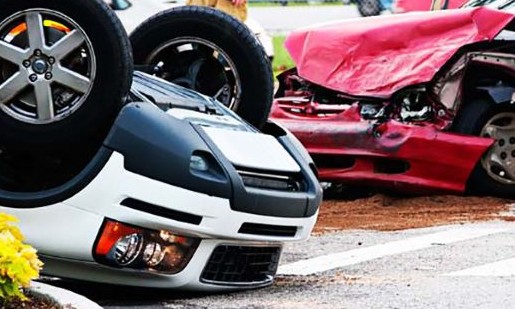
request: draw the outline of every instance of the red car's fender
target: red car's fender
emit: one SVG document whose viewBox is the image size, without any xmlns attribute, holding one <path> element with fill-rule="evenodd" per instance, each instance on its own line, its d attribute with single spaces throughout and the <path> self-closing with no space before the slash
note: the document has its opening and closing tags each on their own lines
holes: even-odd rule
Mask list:
<svg viewBox="0 0 515 309">
<path fill-rule="evenodd" d="M 315 161 L 319 170 L 319 176 L 322 181 L 333 181 L 359 185 L 391 187 L 400 190 L 409 190 L 413 193 L 442 192 L 464 193 L 467 181 L 472 171 L 483 155 L 494 142 L 492 139 L 440 131 L 434 124 L 421 125 L 405 124 L 393 120 L 389 120 L 377 126 L 372 122 L 361 120 L 357 106 L 352 107 L 343 112 L 324 117 L 313 116 L 291 113 L 277 102 L 272 107 L 271 118 L 288 128 L 304 145 Z M 394 167 L 400 164 L 399 171 L 383 171 L 381 166 Z"/>
</svg>

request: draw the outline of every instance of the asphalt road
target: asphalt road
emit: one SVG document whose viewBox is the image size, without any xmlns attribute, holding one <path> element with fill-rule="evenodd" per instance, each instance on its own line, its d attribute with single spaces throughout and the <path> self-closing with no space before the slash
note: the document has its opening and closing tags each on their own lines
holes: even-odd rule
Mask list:
<svg viewBox="0 0 515 309">
<path fill-rule="evenodd" d="M 302 27 L 310 26 L 315 24 L 333 21 L 341 19 L 356 18 L 360 17 L 355 5 L 342 5 L 340 6 L 308 6 L 286 7 L 276 6 L 278 7 L 251 7 L 249 10 L 249 15 L 260 23 L 265 29 L 271 33 L 286 32 Z"/>
<path fill-rule="evenodd" d="M 98 302 L 106 308 L 137 308 L 141 309 L 172 308 L 307 308 L 315 309 L 358 308 L 512 308 L 515 300 L 515 223 L 499 222 L 448 226 L 393 232 L 353 231 L 340 232 L 323 236 L 312 237 L 309 241 L 288 246 L 282 259 L 276 283 L 268 288 L 228 294 L 215 295 L 187 294 L 168 291 L 133 289 L 75 283 L 58 283 L 62 287 L 70 288 Z"/>
</svg>

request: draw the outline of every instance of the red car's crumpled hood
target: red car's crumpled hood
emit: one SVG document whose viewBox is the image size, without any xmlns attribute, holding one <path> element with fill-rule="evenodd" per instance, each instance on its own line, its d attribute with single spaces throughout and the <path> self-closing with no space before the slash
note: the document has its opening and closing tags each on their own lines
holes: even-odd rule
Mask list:
<svg viewBox="0 0 515 309">
<path fill-rule="evenodd" d="M 480 8 L 404 14 L 348 20 L 313 28 L 302 29 L 294 32 L 288 37 L 285 44 L 297 66 L 300 76 L 312 82 L 334 90 L 357 96 L 389 97 L 394 92 L 407 86 L 430 81 L 438 71 L 456 52 L 459 48 L 467 44 L 493 39 L 514 17 L 511 13 L 481 7 Z"/>
</svg>

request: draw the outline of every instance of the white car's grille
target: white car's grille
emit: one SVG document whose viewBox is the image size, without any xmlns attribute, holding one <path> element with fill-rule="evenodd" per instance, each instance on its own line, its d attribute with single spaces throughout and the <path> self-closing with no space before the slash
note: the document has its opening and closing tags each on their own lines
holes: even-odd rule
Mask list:
<svg viewBox="0 0 515 309">
<path fill-rule="evenodd" d="M 292 192 L 301 192 L 305 191 L 305 184 L 302 176 L 300 173 L 284 174 L 275 174 L 256 171 L 251 171 L 238 169 L 237 171 L 242 179 L 245 186 L 250 187 L 273 190 Z"/>
<path fill-rule="evenodd" d="M 215 248 L 201 276 L 201 281 L 205 283 L 216 284 L 246 286 L 261 286 L 271 284 L 274 276 L 277 270 L 281 251 L 281 247 L 257 247 L 235 246 L 224 245 Z"/>
</svg>

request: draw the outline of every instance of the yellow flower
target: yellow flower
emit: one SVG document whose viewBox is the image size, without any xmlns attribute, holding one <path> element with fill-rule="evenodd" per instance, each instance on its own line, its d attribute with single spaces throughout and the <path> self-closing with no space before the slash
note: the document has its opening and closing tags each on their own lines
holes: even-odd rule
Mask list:
<svg viewBox="0 0 515 309">
<path fill-rule="evenodd" d="M 31 281 L 39 276 L 39 272 L 43 264 L 37 257 L 37 251 L 32 247 L 23 243 L 23 235 L 16 225 L 12 224 L 19 221 L 11 215 L 0 213 L 0 302 L 14 298 L 26 299 L 21 291 L 20 287 L 28 287 Z"/>
</svg>

